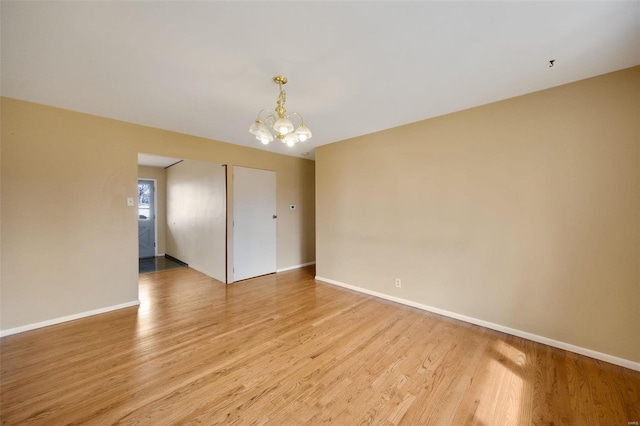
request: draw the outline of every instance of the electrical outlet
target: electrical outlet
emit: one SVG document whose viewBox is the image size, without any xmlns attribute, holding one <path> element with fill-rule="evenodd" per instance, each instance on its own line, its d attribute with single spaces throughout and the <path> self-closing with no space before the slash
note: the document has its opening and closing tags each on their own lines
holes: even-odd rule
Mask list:
<svg viewBox="0 0 640 426">
<path fill-rule="evenodd" d="M 397 288 L 401 288 L 401 279 L 399 278 L 395 278 L 395 287 Z"/>
</svg>

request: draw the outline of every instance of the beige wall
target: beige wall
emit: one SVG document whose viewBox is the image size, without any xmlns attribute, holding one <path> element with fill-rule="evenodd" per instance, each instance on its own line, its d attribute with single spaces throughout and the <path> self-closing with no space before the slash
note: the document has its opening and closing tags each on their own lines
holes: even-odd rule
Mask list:
<svg viewBox="0 0 640 426">
<path fill-rule="evenodd" d="M 640 67 L 626 70 L 317 148 L 316 152 L 317 276 L 512 328 L 636 362 L 640 360 Z M 402 278 L 402 289 L 394 288 L 395 277 Z"/>
<path fill-rule="evenodd" d="M 281 224 L 278 228 L 277 255 L 278 268 L 283 268 L 315 260 L 314 213 L 314 162 L 253 149 L 2 97 L 1 104 L 1 170 L 2 214 L 0 252 L 2 261 L 0 297 L 1 303 L 0 328 L 4 330 L 133 301 L 138 298 L 137 275 L 137 210 L 126 205 L 126 197 L 137 197 L 137 152 L 275 170 L 277 174 L 277 206 Z M 288 204 L 299 204 L 298 217 L 289 216 Z"/>
<path fill-rule="evenodd" d="M 157 247 L 157 254 L 162 255 L 166 253 L 165 243 L 166 239 L 166 172 L 165 168 L 160 167 L 138 166 L 138 179 L 156 179 L 156 195 L 155 199 L 156 207 L 156 223 L 157 233 L 156 237 Z"/>
<path fill-rule="evenodd" d="M 167 168 L 167 254 L 188 263 L 190 267 L 206 274 L 222 282 L 226 280 L 225 262 L 226 224 L 226 198 L 225 168 L 219 164 L 190 160 L 185 160 Z"/>
</svg>

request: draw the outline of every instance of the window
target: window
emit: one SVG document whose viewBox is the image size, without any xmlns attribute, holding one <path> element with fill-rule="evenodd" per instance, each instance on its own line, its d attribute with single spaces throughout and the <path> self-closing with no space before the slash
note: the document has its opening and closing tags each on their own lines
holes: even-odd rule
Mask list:
<svg viewBox="0 0 640 426">
<path fill-rule="evenodd" d="M 150 201 L 151 193 L 151 185 L 147 183 L 138 183 L 139 195 L 139 199 L 138 203 L 139 213 L 139 219 L 147 220 L 151 219 L 151 205 Z"/>
</svg>

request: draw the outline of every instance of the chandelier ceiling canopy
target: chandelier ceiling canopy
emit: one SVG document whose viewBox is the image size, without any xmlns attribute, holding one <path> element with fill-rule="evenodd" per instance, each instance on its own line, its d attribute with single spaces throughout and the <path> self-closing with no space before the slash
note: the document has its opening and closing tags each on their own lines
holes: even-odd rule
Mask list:
<svg viewBox="0 0 640 426">
<path fill-rule="evenodd" d="M 279 87 L 279 94 L 276 107 L 274 113 L 267 109 L 263 109 L 259 112 L 258 116 L 249 128 L 249 132 L 255 136 L 257 140 L 266 145 L 270 142 L 274 140 L 274 136 L 290 147 L 294 146 L 297 142 L 304 142 L 312 137 L 312 133 L 306 125 L 301 114 L 297 112 L 292 112 L 288 114 L 285 108 L 286 98 L 286 93 L 282 86 L 286 84 L 288 80 L 283 76 L 275 76 L 273 80 Z M 290 118 L 297 115 L 300 123 L 296 130 Z"/>
</svg>

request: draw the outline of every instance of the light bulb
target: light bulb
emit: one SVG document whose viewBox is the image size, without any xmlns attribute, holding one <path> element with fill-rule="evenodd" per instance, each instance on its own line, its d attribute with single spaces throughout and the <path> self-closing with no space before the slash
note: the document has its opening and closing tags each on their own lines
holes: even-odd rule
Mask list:
<svg viewBox="0 0 640 426">
<path fill-rule="evenodd" d="M 287 146 L 291 147 L 295 145 L 298 141 L 298 137 L 293 133 L 289 133 L 284 137 L 283 141 Z"/>
<path fill-rule="evenodd" d="M 256 139 L 260 141 L 262 143 L 266 145 L 267 144 L 271 141 L 273 141 L 273 137 L 269 131 L 265 127 L 264 131 L 259 131 L 256 135 Z"/>
<path fill-rule="evenodd" d="M 311 132 L 307 126 L 303 123 L 301 123 L 299 127 L 296 129 L 295 134 L 298 138 L 299 140 L 303 142 L 311 138 L 312 136 Z"/>
<path fill-rule="evenodd" d="M 273 128 L 277 131 L 275 132 L 285 135 L 289 133 L 294 131 L 294 127 L 290 120 L 286 118 L 280 118 L 273 124 Z"/>
</svg>

